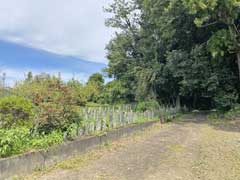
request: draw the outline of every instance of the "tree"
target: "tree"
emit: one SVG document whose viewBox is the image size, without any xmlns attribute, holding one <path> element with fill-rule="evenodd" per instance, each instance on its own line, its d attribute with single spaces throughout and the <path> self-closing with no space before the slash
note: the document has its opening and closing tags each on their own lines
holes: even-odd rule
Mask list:
<svg viewBox="0 0 240 180">
<path fill-rule="evenodd" d="M 93 102 L 97 103 L 100 97 L 101 92 L 102 93 L 104 86 L 104 79 L 102 74 L 98 73 L 95 73 L 91 75 L 88 80 L 85 87 L 84 88 L 84 93 L 86 96 L 88 102 Z"/>
<path fill-rule="evenodd" d="M 96 83 L 102 86 L 104 85 L 104 79 L 102 74 L 98 73 L 95 73 L 91 75 L 88 80 L 87 84 L 92 83 Z"/>
<path fill-rule="evenodd" d="M 110 6 L 114 15 L 110 20 L 117 23 L 107 23 L 113 26 L 122 29 L 121 33 L 116 34 L 116 37 L 111 41 L 107 47 L 108 53 L 109 65 L 107 71 L 109 75 L 125 82 L 130 89 L 132 89 L 136 100 L 151 99 L 157 99 L 162 102 L 167 103 L 173 103 L 177 98 L 179 94 L 179 87 L 178 83 L 179 79 L 174 79 L 173 74 L 166 67 L 167 61 L 166 56 L 169 51 L 180 49 L 185 50 L 190 52 L 195 43 L 201 43 L 208 35 L 201 30 L 197 28 L 193 22 L 194 16 L 188 14 L 181 1 L 173 1 L 169 0 L 159 1 L 152 1 L 148 0 L 142 1 L 130 1 L 132 2 L 124 5 L 124 1 L 116 0 L 114 4 Z M 126 22 L 130 22 L 127 27 Z M 130 27 L 134 27 L 134 31 L 130 28 Z"/>
<path fill-rule="evenodd" d="M 182 0 L 191 13 L 196 15 L 195 22 L 196 25 L 203 28 L 209 26 L 215 25 L 216 23 L 220 27 L 213 34 L 209 40 L 209 48 L 213 56 L 214 57 L 218 56 L 223 56 L 227 53 L 235 53 L 236 55 L 239 73 L 239 80 L 240 78 L 240 0 L 209 0 L 211 1 L 205 0 Z"/>
<path fill-rule="evenodd" d="M 27 81 L 31 81 L 33 79 L 33 75 L 31 71 L 27 73 L 27 78 L 26 79 Z"/>
<path fill-rule="evenodd" d="M 117 80 L 113 80 L 113 81 L 108 82 L 105 86 L 101 96 L 101 101 L 106 104 L 115 104 L 124 103 L 128 103 L 128 90 L 125 86 L 125 84 L 121 81 Z"/>
<path fill-rule="evenodd" d="M 206 26 L 205 22 L 213 20 L 205 18 L 201 29 L 197 25 L 200 20 L 200 15 L 210 17 L 209 14 L 214 18 L 213 13 L 207 14 L 196 12 L 189 13 L 189 3 L 198 1 L 184 0 L 180 1 L 172 0 L 133 0 L 129 1 L 121 0 L 115 0 L 106 11 L 112 13 L 112 17 L 107 21 L 107 25 L 114 28 L 120 29 L 109 43 L 107 47 L 109 63 L 105 71 L 107 72 L 109 76 L 124 83 L 128 93 L 132 95 L 131 102 L 138 101 L 156 100 L 161 103 L 175 105 L 180 98 L 181 103 L 195 108 L 206 107 L 210 108 L 220 104 L 232 104 L 232 99 L 237 99 L 236 92 L 239 92 L 239 84 L 236 80 L 238 76 L 238 71 L 236 68 L 233 55 L 228 52 L 224 54 L 217 50 L 218 54 L 224 55 L 218 57 L 218 62 L 213 56 L 213 49 L 221 46 L 225 52 L 229 49 L 228 43 L 237 44 L 231 39 L 224 39 L 218 42 L 213 35 L 223 36 L 218 32 L 226 31 L 231 32 L 224 23 L 212 23 Z M 226 94 L 226 101 L 219 103 L 220 94 Z M 235 24 L 239 24 L 239 20 L 235 19 Z M 210 49 L 212 53 L 208 53 Z M 237 25 L 238 30 L 240 25 Z"/>
<path fill-rule="evenodd" d="M 85 106 L 87 102 L 87 97 L 85 93 L 83 84 L 77 80 L 71 79 L 73 80 L 71 80 L 67 82 L 67 86 L 69 87 L 71 92 L 73 93 L 73 98 L 74 96 L 77 105 L 81 106 Z"/>
</svg>

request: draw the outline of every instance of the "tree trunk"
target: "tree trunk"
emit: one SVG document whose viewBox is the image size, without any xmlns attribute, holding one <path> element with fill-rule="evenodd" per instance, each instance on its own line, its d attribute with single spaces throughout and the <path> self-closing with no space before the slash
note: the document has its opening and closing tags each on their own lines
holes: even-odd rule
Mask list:
<svg viewBox="0 0 240 180">
<path fill-rule="evenodd" d="M 193 109 L 196 109 L 197 107 L 197 95 L 198 94 L 194 93 L 193 98 Z"/>
<path fill-rule="evenodd" d="M 178 94 L 176 101 L 176 107 L 178 111 L 181 109 L 181 105 L 180 96 Z"/>
<path fill-rule="evenodd" d="M 237 61 L 238 65 L 239 77 L 239 81 L 240 79 L 240 52 L 237 52 Z"/>
</svg>

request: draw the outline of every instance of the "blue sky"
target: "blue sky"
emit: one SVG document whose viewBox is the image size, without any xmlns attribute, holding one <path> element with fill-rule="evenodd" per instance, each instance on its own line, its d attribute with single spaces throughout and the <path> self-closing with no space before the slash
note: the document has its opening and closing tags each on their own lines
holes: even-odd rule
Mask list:
<svg viewBox="0 0 240 180">
<path fill-rule="evenodd" d="M 86 61 L 77 57 L 63 55 L 52 53 L 42 50 L 24 46 L 4 41 L 0 41 L 0 68 L 1 72 L 5 72 L 7 75 L 7 81 L 8 85 L 13 85 L 16 80 L 20 80 L 24 78 L 25 74 L 30 71 L 35 75 L 40 73 L 45 72 L 52 74 L 53 75 L 57 75 L 60 71 L 64 80 L 68 80 L 74 77 L 74 78 L 84 82 L 91 74 L 97 72 L 101 72 L 104 67 L 105 69 L 106 64 L 99 62 Z"/>
<path fill-rule="evenodd" d="M 1 2 L 0 11 L 0 70 L 5 71 L 9 80 L 22 79 L 26 71 L 33 71 L 34 74 L 47 71 L 52 74 L 54 74 L 60 71 L 65 79 L 68 79 L 74 75 L 78 78 L 84 80 L 93 72 L 99 72 L 107 63 L 105 47 L 108 41 L 112 38 L 114 31 L 104 26 L 104 20 L 110 16 L 103 12 L 103 6 L 107 6 L 113 0 L 90 0 L 86 1 L 76 0 L 40 0 L 10 0 Z"/>
</svg>

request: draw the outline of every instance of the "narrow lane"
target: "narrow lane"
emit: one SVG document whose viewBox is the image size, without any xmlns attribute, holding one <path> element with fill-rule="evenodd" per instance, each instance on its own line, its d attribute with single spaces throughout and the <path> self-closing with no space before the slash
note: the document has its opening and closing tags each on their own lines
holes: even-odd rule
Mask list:
<svg viewBox="0 0 240 180">
<path fill-rule="evenodd" d="M 70 168 L 57 168 L 51 171 L 35 176 L 31 176 L 35 179 L 54 180 L 66 179 L 71 180 L 104 180 L 145 180 L 192 180 L 203 179 L 216 180 L 222 177 L 227 176 L 221 179 L 230 179 L 235 180 L 233 177 L 239 178 L 240 171 L 239 167 L 240 163 L 240 149 L 236 149 L 237 144 L 233 142 L 240 138 L 240 133 L 231 131 L 219 130 L 205 122 L 203 117 L 199 123 L 196 117 L 195 120 L 189 119 L 185 122 L 168 124 L 163 127 L 159 124 L 154 127 L 149 129 L 137 136 L 133 136 L 119 141 L 120 147 L 114 143 L 111 145 L 114 149 L 101 151 L 101 155 L 95 158 L 91 158 L 78 167 Z M 222 170 L 222 163 L 228 164 L 227 170 Z M 239 158 L 237 162 L 232 160 L 232 158 Z M 228 155 L 220 152 L 225 152 L 230 151 Z M 220 143 L 222 139 L 225 143 Z M 217 167 L 215 163 L 219 164 Z M 219 153 L 215 151 L 220 151 Z"/>
</svg>

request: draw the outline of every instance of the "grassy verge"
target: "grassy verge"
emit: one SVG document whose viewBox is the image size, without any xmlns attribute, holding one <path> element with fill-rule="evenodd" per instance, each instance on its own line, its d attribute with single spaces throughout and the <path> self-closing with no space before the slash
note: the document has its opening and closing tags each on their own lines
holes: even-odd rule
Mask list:
<svg viewBox="0 0 240 180">
<path fill-rule="evenodd" d="M 240 180 L 240 145 L 239 141 L 240 137 L 240 126 L 239 122 L 226 120 L 209 119 L 207 124 L 201 126 L 201 135 L 199 145 L 200 143 L 198 158 L 193 165 L 193 172 L 195 176 L 199 179 L 214 180 Z"/>
</svg>

